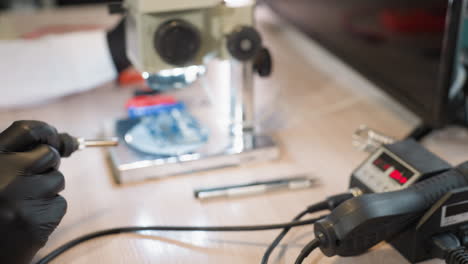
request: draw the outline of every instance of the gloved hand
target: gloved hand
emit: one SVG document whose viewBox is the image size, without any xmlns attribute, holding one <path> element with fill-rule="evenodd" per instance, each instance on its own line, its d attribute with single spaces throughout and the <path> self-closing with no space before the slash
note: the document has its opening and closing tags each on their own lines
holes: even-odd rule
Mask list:
<svg viewBox="0 0 468 264">
<path fill-rule="evenodd" d="M 60 136 L 54 128 L 44 123 L 36 121 L 20 121 L 14 123 L 6 130 L 0 134 L 0 263 L 13 264 L 24 264 L 29 263 L 40 248 L 44 246 L 50 235 L 59 224 L 66 211 L 67 204 L 64 198 L 57 194 L 64 189 L 65 182 L 64 177 L 58 170 L 60 163 L 60 155 L 58 151 L 61 145 Z"/>
</svg>

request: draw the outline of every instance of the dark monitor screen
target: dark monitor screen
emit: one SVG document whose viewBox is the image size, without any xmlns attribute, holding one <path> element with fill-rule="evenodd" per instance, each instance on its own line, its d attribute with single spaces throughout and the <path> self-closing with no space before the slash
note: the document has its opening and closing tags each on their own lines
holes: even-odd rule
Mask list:
<svg viewBox="0 0 468 264">
<path fill-rule="evenodd" d="M 454 77 L 455 61 L 462 10 L 462 0 L 314 0 L 266 0 L 273 10 L 339 57 L 424 120 L 427 125 L 438 126 L 448 122 L 448 92 Z"/>
<path fill-rule="evenodd" d="M 56 0 L 57 5 L 71 5 L 88 4 L 106 3 L 115 2 L 119 2 L 117 1 L 99 0 Z"/>
</svg>

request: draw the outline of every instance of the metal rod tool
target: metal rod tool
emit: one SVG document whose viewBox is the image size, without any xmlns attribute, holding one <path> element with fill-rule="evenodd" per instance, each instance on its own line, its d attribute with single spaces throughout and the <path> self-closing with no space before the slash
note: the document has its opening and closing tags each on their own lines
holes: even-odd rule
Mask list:
<svg viewBox="0 0 468 264">
<path fill-rule="evenodd" d="M 78 138 L 79 147 L 78 149 L 92 148 L 99 147 L 113 147 L 118 146 L 119 142 L 117 138 L 99 139 L 90 139 Z"/>
</svg>

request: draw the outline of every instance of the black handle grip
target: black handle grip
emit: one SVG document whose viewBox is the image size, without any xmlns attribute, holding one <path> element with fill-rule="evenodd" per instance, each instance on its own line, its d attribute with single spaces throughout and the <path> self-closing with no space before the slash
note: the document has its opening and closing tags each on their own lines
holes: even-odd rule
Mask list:
<svg viewBox="0 0 468 264">
<path fill-rule="evenodd" d="M 453 172 L 449 171 L 438 176 L 430 178 L 419 183 L 411 186 L 404 190 L 395 193 L 402 193 L 413 192 L 419 196 L 420 196 L 423 201 L 421 201 L 425 204 L 420 206 L 424 208 L 421 210 L 426 210 L 436 202 L 444 195 L 449 191 L 458 188 L 464 187 L 468 185 L 468 162 L 465 162 L 455 168 Z"/>
<path fill-rule="evenodd" d="M 4 198 L 0 196 L 0 226 L 5 227 L 7 227 L 13 223 L 16 219 L 17 215 L 16 210 L 15 210 L 13 205 Z"/>
<path fill-rule="evenodd" d="M 79 144 L 78 140 L 74 137 L 73 137 L 66 133 L 63 133 L 59 135 L 60 141 L 60 147 L 59 152 L 62 157 L 70 157 L 73 153 L 79 149 Z"/>
</svg>

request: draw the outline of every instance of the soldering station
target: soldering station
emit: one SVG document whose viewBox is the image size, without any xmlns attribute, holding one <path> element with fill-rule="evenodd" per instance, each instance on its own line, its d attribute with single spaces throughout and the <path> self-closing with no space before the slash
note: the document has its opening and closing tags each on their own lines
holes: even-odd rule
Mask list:
<svg viewBox="0 0 468 264">
<path fill-rule="evenodd" d="M 273 57 L 255 24 L 255 0 L 199 0 L 195 1 L 179 0 L 164 1 L 144 0 L 125 0 L 110 3 L 111 14 L 123 14 L 126 33 L 126 55 L 150 88 L 161 93 L 169 89 L 182 89 L 208 77 L 214 62 L 224 64 L 224 74 L 218 88 L 229 95 L 226 122 L 217 122 L 209 115 L 196 120 L 188 112 L 188 107 L 170 96 L 160 95 L 147 108 L 148 98 L 135 98 L 127 104 L 129 117 L 105 123 L 104 140 L 86 140 L 61 133 L 63 156 L 69 156 L 76 151 L 92 147 L 106 147 L 107 161 L 118 184 L 134 183 L 149 179 L 227 167 L 253 162 L 276 160 L 280 154 L 280 147 L 269 133 L 258 132 L 255 116 L 254 76 L 267 77 L 272 73 Z M 313 235 L 297 257 L 295 264 L 302 264 L 314 250 L 327 257 L 352 257 L 362 255 L 381 242 L 387 242 L 410 263 L 417 263 L 432 259 L 440 259 L 449 264 L 468 264 L 468 161 L 455 166 L 432 152 L 421 143 L 422 138 L 435 129 L 468 120 L 466 101 L 460 101 L 461 94 L 466 95 L 464 63 L 441 55 L 440 60 L 454 76 L 441 78 L 438 84 L 446 93 L 442 102 L 425 112 L 423 124 L 404 139 L 399 140 L 364 126 L 360 127 L 352 137 L 357 149 L 368 152 L 368 157 L 350 174 L 348 189 L 309 206 L 293 218 L 291 222 L 267 225 L 235 226 L 132 226 L 102 230 L 76 238 L 47 254 L 37 264 L 51 263 L 69 250 L 91 240 L 110 235 L 145 231 L 208 232 L 254 232 L 277 230 L 282 231 L 268 247 L 259 263 L 268 264 L 273 252 L 292 228 L 302 226 L 313 228 Z M 199 189 L 194 189 L 194 199 L 203 200 L 234 197 L 278 191 L 302 189 L 320 185 L 318 180 L 299 174 L 293 177 Z M 444 11 L 450 14 L 445 22 L 452 33 L 445 36 L 444 48 L 459 50 L 461 45 L 453 35 L 461 32 L 461 18 L 466 9 L 466 0 L 451 0 Z M 369 43 L 383 43 L 385 36 L 377 35 L 369 28 L 360 28 L 361 23 L 355 19 L 365 13 L 365 9 L 347 15 L 342 27 L 351 29 Z M 291 14 L 308 5 L 282 8 L 287 1 L 266 1 L 273 10 L 278 9 L 285 19 L 292 22 L 311 35 L 323 33 L 315 28 L 302 27 L 305 16 Z M 400 25 L 392 20 L 396 16 L 394 10 L 388 9 L 379 16 L 390 29 L 401 30 Z M 403 102 L 419 109 L 411 96 Z M 432 58 L 433 54 L 428 51 L 425 58 Z M 418 32 L 418 24 L 410 29 Z M 321 40 L 329 44 L 325 35 Z M 165 140 L 156 140 L 156 134 Z M 406 14 L 397 13 L 400 18 Z M 405 97 L 397 91 L 397 96 Z M 178 143 L 184 147 L 174 147 Z"/>
</svg>

